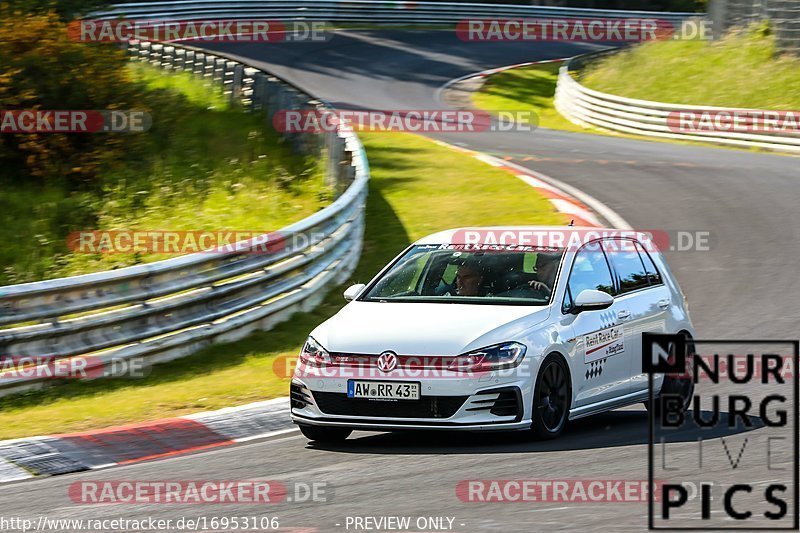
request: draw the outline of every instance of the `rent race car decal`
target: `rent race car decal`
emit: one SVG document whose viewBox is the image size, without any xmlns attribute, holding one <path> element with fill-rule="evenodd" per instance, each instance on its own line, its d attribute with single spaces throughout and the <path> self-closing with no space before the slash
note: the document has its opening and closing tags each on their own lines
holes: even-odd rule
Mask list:
<svg viewBox="0 0 800 533">
<path fill-rule="evenodd" d="M 600 330 L 584 336 L 585 356 L 585 363 L 588 363 L 624 352 L 624 334 L 622 326 L 615 326 Z"/>
</svg>

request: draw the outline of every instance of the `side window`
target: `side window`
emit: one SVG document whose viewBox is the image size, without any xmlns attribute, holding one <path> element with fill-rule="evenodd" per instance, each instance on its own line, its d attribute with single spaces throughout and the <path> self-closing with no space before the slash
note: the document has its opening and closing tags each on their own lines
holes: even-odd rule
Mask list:
<svg viewBox="0 0 800 533">
<path fill-rule="evenodd" d="M 579 251 L 572 266 L 568 283 L 567 306 L 582 291 L 588 289 L 599 290 L 613 295 L 613 282 L 605 255 L 599 245 L 590 244 Z"/>
<path fill-rule="evenodd" d="M 634 291 L 649 286 L 648 276 L 645 271 L 644 265 L 632 241 L 614 240 L 604 244 L 610 261 L 614 268 L 618 277 L 621 294 Z"/>
<path fill-rule="evenodd" d="M 652 259 L 648 253 L 638 241 L 636 245 L 645 268 L 646 273 L 649 279 L 651 285 L 658 285 L 663 283 L 662 278 Z"/>
</svg>

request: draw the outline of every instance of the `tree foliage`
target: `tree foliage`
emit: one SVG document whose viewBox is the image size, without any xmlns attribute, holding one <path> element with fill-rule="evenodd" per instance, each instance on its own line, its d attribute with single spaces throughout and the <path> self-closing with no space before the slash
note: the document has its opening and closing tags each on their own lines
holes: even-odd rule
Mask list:
<svg viewBox="0 0 800 533">
<path fill-rule="evenodd" d="M 65 24 L 53 10 L 40 15 L 2 10 L 0 15 L 0 110 L 119 110 L 140 108 L 140 88 L 130 82 L 124 51 L 111 44 L 90 44 L 69 40 Z M 137 142 L 134 135 L 98 133 L 63 134 L 49 133 L 27 134 L 3 133 L 0 137 L 0 165 L 5 175 L 30 177 L 44 181 L 66 179 L 71 183 L 92 181 L 103 166 L 111 164 Z"/>
<path fill-rule="evenodd" d="M 16 11 L 21 13 L 36 14 L 45 14 L 51 12 L 57 13 L 60 18 L 65 21 L 85 15 L 99 9 L 106 7 L 113 2 L 106 0 L 2 0 L 10 11 Z"/>
</svg>

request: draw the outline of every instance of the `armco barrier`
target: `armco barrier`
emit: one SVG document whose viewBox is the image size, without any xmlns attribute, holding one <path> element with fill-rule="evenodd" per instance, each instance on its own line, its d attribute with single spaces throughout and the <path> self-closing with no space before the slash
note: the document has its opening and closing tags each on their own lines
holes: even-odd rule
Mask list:
<svg viewBox="0 0 800 533">
<path fill-rule="evenodd" d="M 781 133 L 765 131 L 736 132 L 732 131 L 699 131 L 683 132 L 670 128 L 668 121 L 670 114 L 684 111 L 696 113 L 726 111 L 760 111 L 752 110 L 664 103 L 622 97 L 604 93 L 584 87 L 578 80 L 580 69 L 588 63 L 614 51 L 605 51 L 574 57 L 561 67 L 558 79 L 555 102 L 557 110 L 573 123 L 583 126 L 593 126 L 608 130 L 654 137 L 707 142 L 729 145 L 762 148 L 772 150 L 800 153 L 800 135 L 791 133 Z"/>
<path fill-rule="evenodd" d="M 155 19 L 174 20 L 257 18 L 286 20 L 293 19 L 339 22 L 449 24 L 468 18 L 521 18 L 525 17 L 548 18 L 641 18 L 680 21 L 697 14 L 668 12 L 611 10 L 520 5 L 442 2 L 351 0 L 184 0 L 172 2 L 149 2 L 117 4 L 106 10 L 94 13 L 91 18 L 108 19 L 123 17 L 134 19 Z"/>
<path fill-rule="evenodd" d="M 328 289 L 347 280 L 359 259 L 363 236 L 365 203 L 369 171 L 366 157 L 357 135 L 347 131 L 331 131 L 321 134 L 287 134 L 300 150 L 314 151 L 326 159 L 327 178 L 339 193 L 334 202 L 319 212 L 281 230 L 285 246 L 275 253 L 248 253 L 252 241 L 247 241 L 234 251 L 199 253 L 121 269 L 53 280 L 0 287 L 0 366 L 10 358 L 16 362 L 25 357 L 63 359 L 80 356 L 90 370 L 108 368 L 108 363 L 138 358 L 144 366 L 186 356 L 211 342 L 237 339 L 256 329 L 268 329 L 297 311 L 313 309 Z M 221 55 L 188 47 L 134 41 L 128 46 L 132 58 L 168 69 L 195 73 L 222 86 L 230 98 L 255 112 L 264 113 L 267 123 L 278 109 L 321 109 L 325 106 L 289 84 L 269 74 Z M 0 395 L 41 386 L 49 379 L 5 375 L 0 375 Z"/>
</svg>

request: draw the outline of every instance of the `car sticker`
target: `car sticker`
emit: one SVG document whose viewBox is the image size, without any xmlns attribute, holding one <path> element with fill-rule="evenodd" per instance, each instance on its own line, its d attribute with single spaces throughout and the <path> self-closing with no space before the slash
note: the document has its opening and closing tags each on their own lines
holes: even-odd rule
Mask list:
<svg viewBox="0 0 800 533">
<path fill-rule="evenodd" d="M 622 326 L 613 326 L 589 334 L 584 336 L 585 363 L 589 363 L 595 361 L 616 355 L 624 352 L 624 331 Z"/>
</svg>

